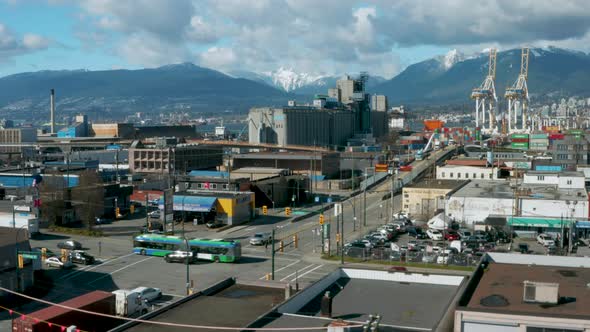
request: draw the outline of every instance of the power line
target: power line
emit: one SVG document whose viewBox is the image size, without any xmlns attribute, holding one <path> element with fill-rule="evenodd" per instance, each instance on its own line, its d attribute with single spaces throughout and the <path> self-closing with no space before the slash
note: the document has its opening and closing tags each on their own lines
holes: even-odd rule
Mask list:
<svg viewBox="0 0 590 332">
<path fill-rule="evenodd" d="M 198 325 L 154 321 L 111 315 L 67 306 L 37 298 L 14 291 L 0 286 L 0 290 L 38 302 L 53 306 L 56 306 L 65 309 L 78 312 L 99 316 L 108 318 L 124 320 L 132 322 L 142 323 L 162 326 L 175 327 L 179 327 L 195 329 L 226 330 L 227 331 L 299 331 L 322 330 L 328 330 L 329 327 L 325 326 L 319 327 L 301 327 L 279 328 L 254 328 L 214 326 Z M 356 325 L 350 325 L 346 327 L 363 327 L 361 323 Z"/>
</svg>

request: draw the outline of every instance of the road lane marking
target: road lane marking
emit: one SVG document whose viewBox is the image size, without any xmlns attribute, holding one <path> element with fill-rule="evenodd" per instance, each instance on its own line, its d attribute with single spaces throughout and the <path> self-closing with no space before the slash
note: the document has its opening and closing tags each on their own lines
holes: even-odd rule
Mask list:
<svg viewBox="0 0 590 332">
<path fill-rule="evenodd" d="M 300 260 L 298 260 L 294 262 L 289 264 L 289 265 L 283 267 L 279 269 L 275 270 L 275 273 L 283 270 L 287 268 L 300 262 L 302 261 Z M 266 278 L 266 275 L 262 276 L 264 277 L 259 278 L 259 280 L 262 280 Z"/>
<path fill-rule="evenodd" d="M 262 258 L 270 260 L 271 258 L 270 256 L 266 256 L 252 255 L 244 255 L 241 257 L 243 257 Z M 275 255 L 275 260 L 280 260 L 291 261 L 296 261 L 296 259 L 289 258 L 277 257 Z"/>
<path fill-rule="evenodd" d="M 294 272 L 279 280 L 282 281 L 283 281 L 289 278 L 294 275 L 295 275 L 302 271 L 306 270 L 311 267 L 315 266 L 315 264 L 311 264 L 301 269 L 298 269 Z M 296 279 L 298 278 L 297 276 Z"/>
<path fill-rule="evenodd" d="M 75 277 L 83 272 L 85 272 L 90 271 L 105 265 L 114 261 L 134 255 L 136 255 L 135 253 L 131 253 L 126 255 L 120 256 L 110 260 L 107 260 L 101 263 L 102 264 L 88 266 L 81 269 L 77 269 L 77 270 L 70 273 L 59 279 L 63 280 Z"/>
<path fill-rule="evenodd" d="M 315 268 L 304 273 L 291 280 L 291 282 L 295 281 L 299 278 L 301 278 L 306 275 L 322 267 L 324 265 L 320 265 L 316 267 Z M 283 281 L 282 279 L 281 281 Z"/>
<path fill-rule="evenodd" d="M 130 267 L 143 262 L 151 259 L 155 257 L 149 257 L 131 264 L 125 266 L 121 268 L 107 274 L 88 283 L 89 285 L 97 281 L 112 275 L 115 273 L 119 272 Z"/>
</svg>

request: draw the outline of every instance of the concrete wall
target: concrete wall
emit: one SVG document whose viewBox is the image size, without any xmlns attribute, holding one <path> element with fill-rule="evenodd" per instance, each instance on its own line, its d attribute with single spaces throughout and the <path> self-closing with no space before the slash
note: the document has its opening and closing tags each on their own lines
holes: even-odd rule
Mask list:
<svg viewBox="0 0 590 332">
<path fill-rule="evenodd" d="M 496 331 L 500 332 L 509 331 L 526 331 L 528 327 L 536 327 L 553 328 L 557 330 L 567 329 L 590 332 L 590 321 L 581 319 L 573 319 L 557 317 L 549 317 L 542 315 L 527 315 L 505 314 L 464 310 L 457 310 L 455 314 L 455 320 L 454 331 L 457 332 L 483 331 L 487 332 Z"/>
<path fill-rule="evenodd" d="M 458 222 L 464 223 L 468 226 L 472 226 L 476 222 L 482 222 L 490 215 L 494 215 L 509 216 L 513 214 L 513 209 L 514 199 L 485 198 L 473 197 L 459 197 L 451 196 L 446 203 L 446 211 L 447 215 L 453 217 Z"/>
<path fill-rule="evenodd" d="M 377 270 L 351 269 L 345 268 L 342 269 L 343 277 L 354 279 L 358 279 L 379 280 L 397 282 L 404 282 L 426 284 L 444 285 L 453 286 L 459 286 L 465 277 L 464 276 L 446 275 L 441 275 L 425 273 L 426 274 L 419 273 L 397 272 L 392 273 L 388 271 Z"/>
<path fill-rule="evenodd" d="M 561 217 L 568 218 L 573 214 L 573 218 L 588 219 L 588 204 L 587 200 L 576 201 L 578 202 L 575 206 L 571 203 L 567 205 L 565 200 L 550 200 L 532 199 L 520 198 L 520 208 L 522 216 L 538 217 L 541 216 L 559 218 Z"/>
<path fill-rule="evenodd" d="M 431 218 L 436 210 L 444 208 L 444 196 L 453 189 L 422 188 L 403 187 L 402 206 L 402 211 L 413 216 L 420 216 L 424 218 Z"/>
</svg>

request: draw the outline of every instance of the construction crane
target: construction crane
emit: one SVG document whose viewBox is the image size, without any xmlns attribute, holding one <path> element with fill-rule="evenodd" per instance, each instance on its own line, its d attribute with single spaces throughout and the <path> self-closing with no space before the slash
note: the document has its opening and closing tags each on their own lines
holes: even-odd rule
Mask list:
<svg viewBox="0 0 590 332">
<path fill-rule="evenodd" d="M 512 131 L 517 129 L 518 116 L 517 112 L 517 108 L 520 108 L 522 112 L 522 117 L 521 130 L 527 130 L 527 109 L 529 100 L 529 96 L 527 82 L 529 59 L 529 48 L 522 48 L 521 57 L 521 64 L 520 73 L 516 81 L 512 86 L 507 88 L 505 93 L 505 97 L 508 101 L 508 130 Z M 514 122 L 514 127 L 511 122 L 513 118 Z"/>
<path fill-rule="evenodd" d="M 491 132 L 496 125 L 495 115 L 495 109 L 497 102 L 497 97 L 495 87 L 496 61 L 496 49 L 490 49 L 489 57 L 488 74 L 480 86 L 480 87 L 473 89 L 470 98 L 475 100 L 475 123 L 476 127 L 480 127 L 480 119 L 481 121 L 482 129 L 485 129 L 486 117 L 486 103 L 488 107 L 487 110 L 489 117 L 489 123 L 488 127 Z"/>
</svg>

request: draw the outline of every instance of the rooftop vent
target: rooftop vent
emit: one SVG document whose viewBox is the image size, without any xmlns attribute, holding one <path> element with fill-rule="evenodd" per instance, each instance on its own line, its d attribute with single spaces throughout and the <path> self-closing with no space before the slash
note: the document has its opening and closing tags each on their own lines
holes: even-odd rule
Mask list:
<svg viewBox="0 0 590 332">
<path fill-rule="evenodd" d="M 485 297 L 480 300 L 480 304 L 487 307 L 501 307 L 508 306 L 509 302 L 504 296 L 496 294 L 492 294 L 492 295 Z"/>
<path fill-rule="evenodd" d="M 559 283 L 549 283 L 537 282 L 525 280 L 524 283 L 523 301 L 530 303 L 540 303 L 557 304 L 559 299 Z"/>
</svg>

